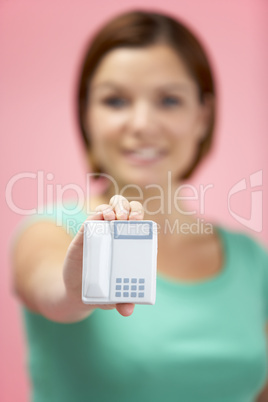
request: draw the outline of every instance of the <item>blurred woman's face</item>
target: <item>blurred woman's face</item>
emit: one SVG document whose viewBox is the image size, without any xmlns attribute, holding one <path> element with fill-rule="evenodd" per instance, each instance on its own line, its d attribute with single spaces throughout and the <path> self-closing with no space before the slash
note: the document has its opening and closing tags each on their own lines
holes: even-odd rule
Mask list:
<svg viewBox="0 0 268 402">
<path fill-rule="evenodd" d="M 199 142 L 206 133 L 208 117 L 208 107 L 200 103 L 197 86 L 187 70 L 183 61 L 171 47 L 161 44 L 143 48 L 121 48 L 113 50 L 106 54 L 100 63 L 94 75 L 89 89 L 88 106 L 86 117 L 86 125 L 90 134 L 91 148 L 94 158 L 104 171 L 115 179 L 119 185 L 132 184 L 143 186 L 150 184 L 164 184 L 167 180 L 167 172 L 171 170 L 174 181 L 192 164 Z"/>
</svg>

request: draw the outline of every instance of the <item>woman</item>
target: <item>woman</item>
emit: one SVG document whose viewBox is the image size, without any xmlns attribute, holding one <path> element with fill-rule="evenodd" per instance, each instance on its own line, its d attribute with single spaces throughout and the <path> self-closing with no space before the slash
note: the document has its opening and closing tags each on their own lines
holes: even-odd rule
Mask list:
<svg viewBox="0 0 268 402">
<path fill-rule="evenodd" d="M 33 400 L 37 402 L 48 401 L 214 401 L 239 402 L 254 401 L 264 385 L 267 372 L 266 365 L 265 325 L 268 317 L 268 255 L 266 250 L 249 236 L 206 222 L 206 230 L 193 231 L 198 225 L 198 218 L 186 209 L 179 191 L 181 183 L 191 175 L 211 146 L 215 115 L 215 93 L 213 77 L 206 54 L 197 39 L 181 23 L 166 15 L 141 11 L 134 11 L 116 17 L 99 30 L 93 39 L 84 60 L 78 92 L 78 112 L 80 126 L 90 163 L 96 173 L 112 178 L 103 193 L 90 200 L 92 212 L 83 210 L 71 217 L 81 226 L 73 237 L 68 230 L 68 216 L 64 216 L 62 228 L 56 224 L 57 207 L 52 217 L 44 214 L 19 234 L 14 249 L 14 288 L 25 306 L 24 315 L 29 344 L 29 365 L 33 387 Z M 81 285 L 83 222 L 87 219 L 101 220 L 126 219 L 152 219 L 158 223 L 158 270 L 156 304 L 152 306 L 137 305 L 127 304 L 91 306 L 81 302 Z"/>
</svg>

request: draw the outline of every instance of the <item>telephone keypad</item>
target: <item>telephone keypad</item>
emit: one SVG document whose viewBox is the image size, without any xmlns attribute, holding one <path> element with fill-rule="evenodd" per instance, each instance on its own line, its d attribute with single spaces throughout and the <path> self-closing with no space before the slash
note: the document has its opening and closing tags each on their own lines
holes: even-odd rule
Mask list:
<svg viewBox="0 0 268 402">
<path fill-rule="evenodd" d="M 145 278 L 116 278 L 116 282 L 115 289 L 116 290 L 115 295 L 117 297 L 129 297 L 129 290 L 131 290 L 130 295 L 131 298 L 142 298 L 144 297 L 145 285 Z M 119 292 L 118 291 L 118 290 L 122 290 L 123 287 L 123 293 Z M 121 283 L 125 284 L 121 287 L 122 286 L 117 284 Z M 131 286 L 128 284 L 131 283 Z M 138 294 L 137 290 L 139 290 Z"/>
</svg>

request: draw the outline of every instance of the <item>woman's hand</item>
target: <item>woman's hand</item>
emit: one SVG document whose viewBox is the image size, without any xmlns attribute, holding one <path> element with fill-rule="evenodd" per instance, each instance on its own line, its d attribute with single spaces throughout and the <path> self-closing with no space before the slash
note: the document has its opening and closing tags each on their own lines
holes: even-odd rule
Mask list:
<svg viewBox="0 0 268 402">
<path fill-rule="evenodd" d="M 134 308 L 134 304 L 130 303 L 90 305 L 86 305 L 81 301 L 82 278 L 83 250 L 83 244 L 84 222 L 69 246 L 64 262 L 63 271 L 63 277 L 66 290 L 66 294 L 70 301 L 76 305 L 78 310 L 81 310 L 82 316 L 85 311 L 85 316 L 89 315 L 92 310 L 96 308 L 105 309 L 112 309 L 116 308 L 119 313 L 124 316 L 130 316 L 133 312 Z M 134 201 L 128 202 L 128 200 L 122 196 L 116 195 L 110 199 L 109 204 L 102 204 L 97 207 L 94 214 L 90 216 L 87 220 L 105 220 L 109 221 L 114 220 L 142 220 L 144 216 L 144 211 L 141 203 Z"/>
</svg>

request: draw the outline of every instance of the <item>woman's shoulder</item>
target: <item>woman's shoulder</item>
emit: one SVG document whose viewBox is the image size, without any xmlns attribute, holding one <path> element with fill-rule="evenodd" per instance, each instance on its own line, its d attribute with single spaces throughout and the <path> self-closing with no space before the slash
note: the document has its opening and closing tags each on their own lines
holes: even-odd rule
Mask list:
<svg viewBox="0 0 268 402">
<path fill-rule="evenodd" d="M 232 255 L 242 256 L 245 260 L 250 261 L 262 260 L 266 264 L 268 269 L 268 247 L 264 243 L 264 241 L 260 240 L 254 235 L 244 230 L 231 228 L 226 226 L 220 225 L 216 225 L 216 229 L 220 232 L 223 238 L 228 245 L 228 249 L 232 252 Z"/>
<path fill-rule="evenodd" d="M 70 199 L 63 203 L 54 202 L 46 205 L 38 206 L 33 214 L 21 217 L 21 218 L 14 229 L 11 236 L 10 243 L 11 248 L 14 248 L 15 244 L 23 237 L 35 239 L 38 234 L 38 238 L 42 234 L 51 238 L 56 236 L 66 235 L 66 233 L 72 237 L 74 236 L 83 222 L 87 217 L 84 206 L 78 205 L 75 200 Z"/>
<path fill-rule="evenodd" d="M 30 228 L 34 236 L 35 231 L 41 228 L 48 232 L 50 229 L 52 233 L 61 232 L 54 229 L 57 228 L 62 228 L 72 237 L 77 233 L 83 222 L 87 219 L 88 215 L 94 211 L 97 206 L 104 202 L 100 196 L 95 196 L 85 200 L 69 199 L 63 202 L 52 202 L 45 205 L 38 206 L 33 214 L 22 217 L 13 231 L 11 239 L 11 243 L 14 243 L 24 232 Z"/>
</svg>

